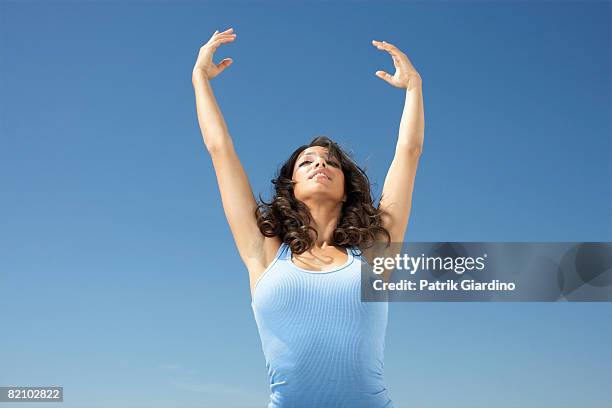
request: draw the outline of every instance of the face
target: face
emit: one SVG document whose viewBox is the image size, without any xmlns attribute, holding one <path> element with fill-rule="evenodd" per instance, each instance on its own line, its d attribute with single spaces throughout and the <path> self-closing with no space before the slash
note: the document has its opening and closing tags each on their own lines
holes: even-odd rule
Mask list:
<svg viewBox="0 0 612 408">
<path fill-rule="evenodd" d="M 293 171 L 293 180 L 297 182 L 294 186 L 294 194 L 297 199 L 304 202 L 312 199 L 329 200 L 340 202 L 346 199 L 344 192 L 344 175 L 339 160 L 334 157 L 329 157 L 327 148 L 320 146 L 314 146 L 306 149 L 299 155 L 295 163 Z"/>
</svg>

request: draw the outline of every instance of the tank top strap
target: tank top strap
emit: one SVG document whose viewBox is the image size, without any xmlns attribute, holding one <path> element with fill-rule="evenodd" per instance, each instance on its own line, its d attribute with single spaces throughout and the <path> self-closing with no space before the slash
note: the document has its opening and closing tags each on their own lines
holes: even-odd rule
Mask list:
<svg viewBox="0 0 612 408">
<path fill-rule="evenodd" d="M 350 251 L 351 251 L 355 258 L 357 258 L 361 259 L 363 254 L 363 253 L 360 248 L 354 245 L 349 247 Z"/>
<path fill-rule="evenodd" d="M 277 260 L 287 260 L 290 255 L 290 248 L 288 244 L 284 242 L 281 242 L 281 244 L 277 252 L 277 254 L 275 258 Z"/>
</svg>

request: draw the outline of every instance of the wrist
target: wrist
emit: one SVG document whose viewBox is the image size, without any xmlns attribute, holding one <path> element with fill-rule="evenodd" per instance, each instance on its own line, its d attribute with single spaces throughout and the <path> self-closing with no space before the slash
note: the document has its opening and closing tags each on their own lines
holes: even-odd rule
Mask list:
<svg viewBox="0 0 612 408">
<path fill-rule="evenodd" d="M 202 68 L 194 68 L 192 72 L 192 81 L 203 80 L 207 80 L 209 79 L 207 75 L 205 70 Z"/>
<path fill-rule="evenodd" d="M 422 88 L 422 81 L 420 77 L 421 76 L 412 76 L 408 81 L 406 88 L 407 91 L 417 90 L 421 90 Z"/>
</svg>

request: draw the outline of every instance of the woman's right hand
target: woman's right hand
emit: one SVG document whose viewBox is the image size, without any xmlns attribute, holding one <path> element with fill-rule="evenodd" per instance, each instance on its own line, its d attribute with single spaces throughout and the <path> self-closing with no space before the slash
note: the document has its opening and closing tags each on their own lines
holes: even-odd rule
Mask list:
<svg viewBox="0 0 612 408">
<path fill-rule="evenodd" d="M 219 33 L 218 30 L 214 32 L 212 36 L 206 44 L 200 48 L 199 54 L 197 60 L 193 69 L 193 73 L 200 72 L 204 74 L 209 80 L 215 77 L 225 70 L 234 61 L 230 58 L 225 58 L 218 64 L 213 63 L 213 55 L 217 48 L 222 44 L 233 41 L 237 36 L 233 32 L 233 27 L 223 32 Z"/>
</svg>

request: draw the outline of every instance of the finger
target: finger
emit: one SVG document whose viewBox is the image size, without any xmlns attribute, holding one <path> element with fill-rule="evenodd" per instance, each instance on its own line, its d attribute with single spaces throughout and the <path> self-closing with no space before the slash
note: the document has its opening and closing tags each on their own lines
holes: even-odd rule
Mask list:
<svg viewBox="0 0 612 408">
<path fill-rule="evenodd" d="M 385 41 L 372 40 L 372 42 L 375 46 L 382 47 L 386 48 L 387 47 L 391 45 Z"/>
<path fill-rule="evenodd" d="M 387 41 L 381 41 L 383 42 L 373 40 L 372 43 L 380 49 L 385 50 L 389 52 L 394 55 L 401 55 L 402 53 L 397 47 L 392 44 L 385 42 Z"/>
<path fill-rule="evenodd" d="M 399 52 L 399 49 L 394 45 L 383 40 L 381 44 L 383 48 L 389 51 Z"/>
<path fill-rule="evenodd" d="M 380 49 L 384 50 L 388 52 L 393 56 L 395 57 L 399 57 L 402 55 L 401 51 L 394 46 L 390 44 L 386 43 L 387 44 L 383 43 Z"/>
<path fill-rule="evenodd" d="M 391 83 L 391 79 L 392 77 L 391 75 L 384 71 L 376 71 L 375 75 L 387 82 Z"/>
<path fill-rule="evenodd" d="M 230 58 L 224 58 L 220 63 L 216 65 L 219 70 L 219 73 L 223 72 L 224 70 L 232 64 L 233 60 Z"/>
<path fill-rule="evenodd" d="M 233 32 L 233 28 L 231 28 L 229 29 L 224 31 L 219 33 L 220 32 L 216 31 L 220 34 L 217 35 L 219 35 L 232 34 Z"/>
<path fill-rule="evenodd" d="M 212 38 L 208 41 L 215 41 L 219 39 L 230 38 L 235 38 L 236 36 L 236 34 L 218 34 L 211 37 Z"/>
<path fill-rule="evenodd" d="M 219 35 L 212 40 L 214 41 L 222 39 L 235 39 L 236 37 L 236 35 L 234 34 L 227 34 L 223 35 Z"/>
<path fill-rule="evenodd" d="M 219 36 L 222 36 L 230 34 L 234 34 L 233 32 L 233 28 L 231 28 L 223 32 L 220 32 L 217 30 L 214 32 L 211 38 L 215 38 Z"/>
<path fill-rule="evenodd" d="M 235 40 L 236 36 L 235 36 L 231 35 L 233 36 L 227 36 L 219 37 L 213 40 L 216 41 L 226 42 Z"/>
<path fill-rule="evenodd" d="M 397 55 L 399 55 L 397 50 L 391 47 L 387 44 L 382 42 L 374 41 L 373 40 L 373 45 L 375 46 L 380 50 L 389 52 L 392 56 Z"/>
<path fill-rule="evenodd" d="M 223 38 L 217 39 L 211 42 L 210 45 L 216 48 L 222 44 L 233 41 L 236 38 L 232 37 L 227 37 L 229 38 Z"/>
</svg>

